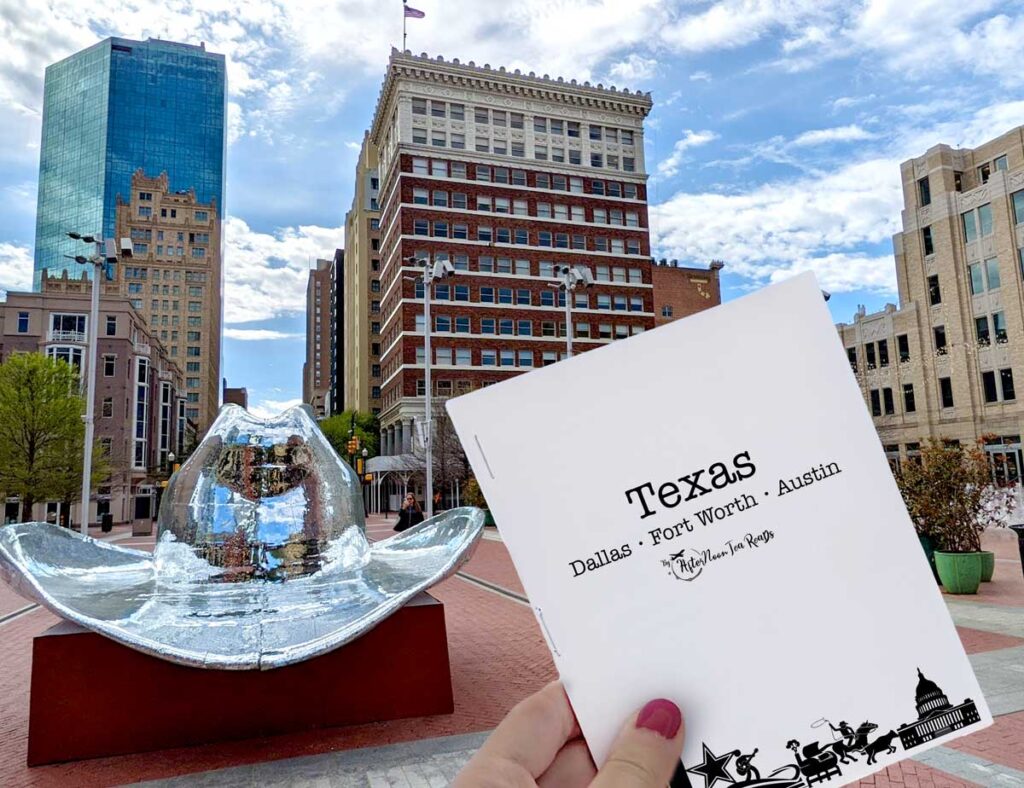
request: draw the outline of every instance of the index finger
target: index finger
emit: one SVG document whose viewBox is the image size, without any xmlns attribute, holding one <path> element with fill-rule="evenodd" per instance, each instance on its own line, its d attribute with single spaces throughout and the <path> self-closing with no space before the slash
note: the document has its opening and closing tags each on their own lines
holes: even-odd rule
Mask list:
<svg viewBox="0 0 1024 788">
<path fill-rule="evenodd" d="M 562 684 L 556 680 L 514 707 L 486 741 L 479 752 L 488 758 L 497 758 L 511 762 L 523 768 L 535 778 L 543 774 L 563 746 L 569 741 L 580 736 L 580 729 Z"/>
</svg>

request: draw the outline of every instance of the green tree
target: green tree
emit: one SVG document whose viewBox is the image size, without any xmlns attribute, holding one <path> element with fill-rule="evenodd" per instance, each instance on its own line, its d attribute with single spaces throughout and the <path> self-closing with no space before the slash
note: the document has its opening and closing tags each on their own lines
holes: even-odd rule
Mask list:
<svg viewBox="0 0 1024 788">
<path fill-rule="evenodd" d="M 319 423 L 320 428 L 338 454 L 348 461 L 349 455 L 347 444 L 354 431 L 354 435 L 359 438 L 361 446 L 369 451 L 368 457 L 376 456 L 379 452 L 379 424 L 377 418 L 372 413 L 358 412 L 347 410 L 340 414 L 323 419 Z"/>
<path fill-rule="evenodd" d="M 13 353 L 0 366 L 0 491 L 20 497 L 23 520 L 30 520 L 33 503 L 43 500 L 77 501 L 81 490 L 73 483 L 76 475 L 80 485 L 82 467 L 82 449 L 85 428 L 82 419 L 84 403 L 80 393 L 77 370 L 64 361 L 55 360 L 38 353 Z M 94 464 L 93 479 L 102 479 L 108 471 L 100 450 L 100 461 Z"/>
</svg>

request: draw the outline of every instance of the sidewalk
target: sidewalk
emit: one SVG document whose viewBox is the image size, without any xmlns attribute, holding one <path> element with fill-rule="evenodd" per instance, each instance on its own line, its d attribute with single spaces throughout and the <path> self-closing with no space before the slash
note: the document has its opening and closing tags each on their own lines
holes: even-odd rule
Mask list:
<svg viewBox="0 0 1024 788">
<path fill-rule="evenodd" d="M 255 785 L 360 786 L 371 788 L 404 788 L 445 785 L 514 703 L 555 677 L 554 667 L 499 534 L 489 528 L 475 555 L 458 575 L 435 587 L 433 593 L 445 604 L 455 701 L 455 714 L 103 759 L 29 769 L 25 765 L 31 638 L 56 622 L 56 617 L 38 607 L 0 625 L 0 781 L 5 785 L 112 785 L 147 780 L 158 786 Z M 998 557 L 994 583 L 985 584 L 979 597 L 945 597 L 997 721 L 991 728 L 894 766 L 860 784 L 874 786 L 1024 786 L 1024 581 L 1014 541 L 997 537 L 985 541 Z M 366 528 L 371 540 L 392 535 L 393 518 L 371 517 Z M 0 584 L 0 616 L 29 605 Z M 153 540 L 114 532 L 118 544 L 144 549 L 153 545 Z"/>
</svg>

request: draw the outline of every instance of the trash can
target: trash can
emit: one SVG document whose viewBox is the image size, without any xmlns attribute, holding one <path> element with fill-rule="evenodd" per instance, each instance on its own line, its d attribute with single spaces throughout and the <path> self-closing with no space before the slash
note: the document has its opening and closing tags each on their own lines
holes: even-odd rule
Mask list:
<svg viewBox="0 0 1024 788">
<path fill-rule="evenodd" d="M 107 533 L 112 532 L 113 522 L 113 517 L 111 513 L 105 513 L 101 515 L 101 528 L 102 532 Z"/>
<path fill-rule="evenodd" d="M 1018 540 L 1018 544 L 1021 557 L 1022 567 L 1022 571 L 1024 571 L 1024 524 L 1016 524 L 1008 526 L 1017 534 Z"/>
</svg>

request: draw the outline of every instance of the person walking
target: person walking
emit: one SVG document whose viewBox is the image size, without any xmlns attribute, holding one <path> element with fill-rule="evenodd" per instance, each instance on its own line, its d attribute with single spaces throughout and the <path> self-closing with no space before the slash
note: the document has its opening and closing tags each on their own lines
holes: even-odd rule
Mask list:
<svg viewBox="0 0 1024 788">
<path fill-rule="evenodd" d="M 408 493 L 405 498 L 399 513 L 399 519 L 393 530 L 399 532 L 404 531 L 424 521 L 422 510 L 413 493 Z"/>
</svg>

